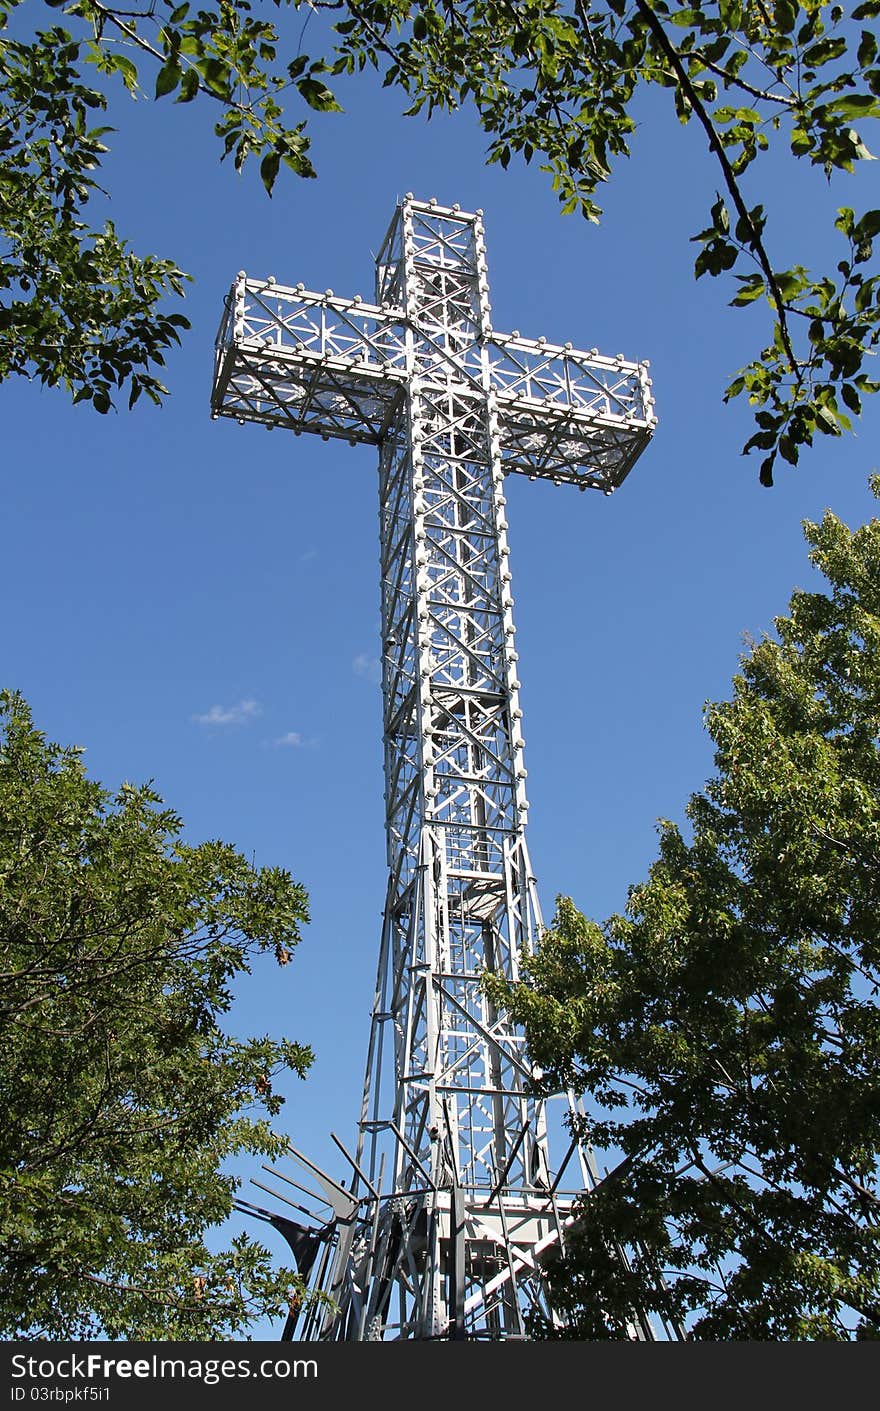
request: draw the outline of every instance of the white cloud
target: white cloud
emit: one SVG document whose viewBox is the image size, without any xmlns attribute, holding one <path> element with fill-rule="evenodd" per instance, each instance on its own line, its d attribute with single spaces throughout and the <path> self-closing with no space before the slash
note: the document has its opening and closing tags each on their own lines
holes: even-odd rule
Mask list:
<svg viewBox="0 0 880 1411">
<path fill-rule="evenodd" d="M 282 736 L 275 739 L 274 743 L 276 747 L 299 747 L 304 744 L 303 737 L 299 732 L 294 731 L 290 731 Z"/>
<path fill-rule="evenodd" d="M 193 719 L 199 724 L 211 727 L 215 726 L 238 725 L 246 724 L 261 714 L 261 708 L 258 702 L 252 698 L 248 698 L 228 707 L 213 705 L 206 713 L 194 715 Z"/>
<path fill-rule="evenodd" d="M 361 653 L 353 659 L 352 668 L 355 675 L 377 683 L 380 679 L 380 670 L 381 664 L 379 658 L 365 653 Z"/>
</svg>

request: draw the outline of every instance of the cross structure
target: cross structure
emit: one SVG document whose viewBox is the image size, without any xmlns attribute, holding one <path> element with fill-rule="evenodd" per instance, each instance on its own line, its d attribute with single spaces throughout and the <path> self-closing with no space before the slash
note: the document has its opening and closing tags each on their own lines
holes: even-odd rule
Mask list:
<svg viewBox="0 0 880 1411">
<path fill-rule="evenodd" d="M 331 1294 L 333 1306 L 305 1303 L 284 1334 L 301 1339 L 509 1338 L 527 1336 L 530 1310 L 559 1319 L 547 1302 L 539 1256 L 564 1241 L 573 1199 L 597 1180 L 590 1151 L 574 1139 L 556 1169 L 551 1164 L 546 1103 L 536 1098 L 523 1035 L 485 996 L 480 980 L 487 968 L 514 981 L 543 924 L 524 835 L 528 810 L 504 482 L 509 471 L 612 493 L 651 439 L 655 423 L 648 365 L 492 330 L 482 216 L 407 197 L 399 203 L 376 261 L 376 304 L 238 276 L 230 292 L 218 337 L 212 399 L 213 414 L 379 447 L 382 674 L 388 881 L 356 1154 L 335 1139 L 351 1170 L 345 1186 L 296 1153 L 326 1204 L 320 1222 L 292 1220 L 240 1203 L 284 1230 L 312 1287 Z M 648 1324 L 633 1327 L 633 1337 L 652 1337 Z"/>
</svg>

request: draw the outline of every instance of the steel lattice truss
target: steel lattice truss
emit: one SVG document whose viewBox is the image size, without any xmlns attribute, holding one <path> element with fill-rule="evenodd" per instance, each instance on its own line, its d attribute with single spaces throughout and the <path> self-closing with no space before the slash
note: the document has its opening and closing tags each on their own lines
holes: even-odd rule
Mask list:
<svg viewBox="0 0 880 1411">
<path fill-rule="evenodd" d="M 561 1186 L 574 1143 L 556 1172 L 551 1167 L 544 1105 L 529 1095 L 531 1072 L 522 1034 L 487 1002 L 479 983 L 486 967 L 514 979 L 542 924 L 524 836 L 528 807 L 503 484 L 508 470 L 610 492 L 621 483 L 652 435 L 655 424 L 647 365 L 495 333 L 492 329 L 481 217 L 407 198 L 398 207 L 377 261 L 376 305 L 237 276 L 217 338 L 213 413 L 380 447 L 381 598 L 388 886 L 357 1147 L 350 1190 L 311 1167 L 331 1214 L 320 1227 L 280 1220 L 312 1285 L 333 1295 L 336 1312 L 308 1308 L 287 1330 L 300 1338 L 359 1339 L 523 1336 L 530 1307 L 547 1310 L 539 1253 L 564 1237 L 573 1194 Z M 589 1153 L 577 1148 L 575 1191 L 594 1180 Z"/>
</svg>

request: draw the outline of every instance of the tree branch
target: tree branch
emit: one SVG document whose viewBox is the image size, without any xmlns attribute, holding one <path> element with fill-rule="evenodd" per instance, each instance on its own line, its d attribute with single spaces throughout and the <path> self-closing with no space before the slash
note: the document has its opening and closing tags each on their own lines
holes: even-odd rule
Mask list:
<svg viewBox="0 0 880 1411">
<path fill-rule="evenodd" d="M 727 81 L 727 84 L 737 87 L 756 99 L 770 103 L 779 103 L 792 108 L 797 107 L 797 100 L 793 97 L 769 92 L 756 88 L 740 77 L 730 75 L 724 67 L 707 58 L 701 50 L 694 50 L 689 55 L 689 59 L 695 59 L 708 70 Z"/>
<path fill-rule="evenodd" d="M 113 24 L 136 46 L 156 60 L 164 67 L 167 61 L 166 56 L 139 33 L 136 27 L 126 25 L 118 16 L 129 12 L 117 11 L 106 8 L 99 0 L 90 0 L 95 8 L 103 18 Z M 237 102 L 231 96 L 226 98 L 203 83 L 199 77 L 198 91 L 220 103 L 224 107 L 247 113 L 252 111 L 250 105 Z M 188 71 L 197 71 L 194 65 L 189 64 Z"/>
<path fill-rule="evenodd" d="M 765 277 L 778 320 L 781 338 L 792 374 L 800 386 L 802 375 L 790 339 L 785 305 L 773 270 L 761 238 L 753 223 L 729 160 L 711 118 L 685 69 L 678 51 L 672 43 L 650 5 L 644 0 L 635 0 L 636 7 L 674 71 L 679 83 L 707 137 L 710 149 L 720 165 L 725 184 L 739 216 L 746 228 L 752 232 L 750 246 Z"/>
</svg>

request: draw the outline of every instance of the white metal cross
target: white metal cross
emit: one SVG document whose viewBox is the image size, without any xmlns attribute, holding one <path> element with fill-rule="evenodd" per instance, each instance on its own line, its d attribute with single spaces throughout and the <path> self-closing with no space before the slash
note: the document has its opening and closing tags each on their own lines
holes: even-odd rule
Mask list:
<svg viewBox="0 0 880 1411">
<path fill-rule="evenodd" d="M 537 1255 L 564 1236 L 574 1196 L 559 1185 L 572 1150 L 553 1173 L 544 1106 L 529 1090 L 533 1074 L 521 1033 L 485 998 L 480 979 L 486 968 L 515 979 L 543 924 L 524 836 L 528 808 L 503 479 L 509 471 L 611 492 L 621 483 L 650 439 L 655 425 L 648 364 L 499 333 L 492 328 L 481 216 L 407 197 L 397 208 L 377 261 L 376 304 L 238 276 L 231 289 L 218 337 L 212 398 L 213 414 L 379 446 L 383 692 L 388 886 L 359 1132 L 350 1197 L 322 1175 L 336 1202 L 314 1268 L 314 1284 L 334 1296 L 335 1314 L 303 1313 L 302 1338 L 522 1337 L 529 1308 L 547 1308 Z M 580 1189 L 594 1177 L 588 1151 L 580 1149 Z"/>
</svg>

